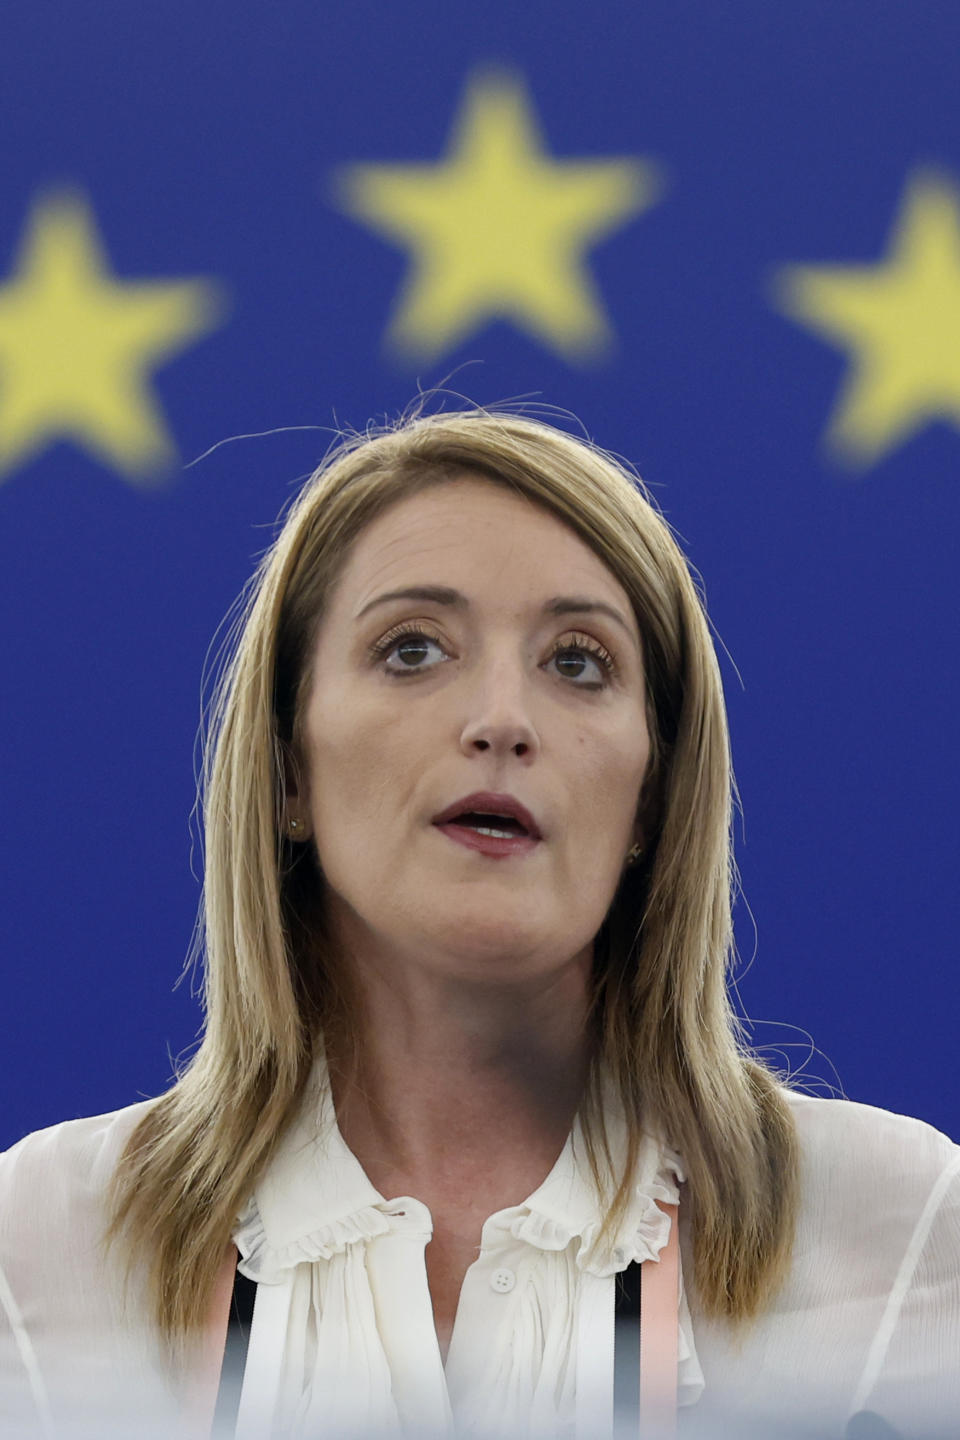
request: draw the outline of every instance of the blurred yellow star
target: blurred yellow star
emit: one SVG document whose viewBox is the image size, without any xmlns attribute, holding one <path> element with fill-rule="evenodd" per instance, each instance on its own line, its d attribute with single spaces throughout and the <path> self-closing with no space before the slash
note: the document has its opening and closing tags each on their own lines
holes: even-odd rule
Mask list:
<svg viewBox="0 0 960 1440">
<path fill-rule="evenodd" d="M 218 290 L 208 281 L 152 282 L 116 281 L 109 272 L 91 211 L 82 196 L 68 191 L 40 198 L 33 207 L 14 274 L 0 289 L 0 473 L 8 471 L 56 440 L 70 439 L 137 484 L 156 479 L 177 457 L 144 373 L 219 323 L 222 308 Z"/>
<path fill-rule="evenodd" d="M 433 164 L 360 164 L 344 168 L 339 178 L 338 200 L 344 212 L 410 249 L 413 262 L 386 335 L 389 345 L 416 358 L 430 359 L 454 347 L 469 334 L 497 317 L 506 319 L 571 360 L 584 360 L 608 347 L 612 332 L 583 256 L 586 247 L 657 201 L 662 187 L 659 172 L 652 163 L 638 159 L 555 160 L 545 153 L 523 83 L 515 76 L 495 72 L 475 78 L 468 87 L 446 160 Z"/>
<path fill-rule="evenodd" d="M 776 286 L 778 306 L 786 313 L 850 352 L 851 367 L 825 437 L 828 446 L 840 460 L 855 466 L 868 466 L 933 419 L 944 419 L 960 427 L 960 192 L 948 178 L 920 171 L 908 183 L 887 259 L 878 265 L 790 266 L 780 272 Z"/>
</svg>

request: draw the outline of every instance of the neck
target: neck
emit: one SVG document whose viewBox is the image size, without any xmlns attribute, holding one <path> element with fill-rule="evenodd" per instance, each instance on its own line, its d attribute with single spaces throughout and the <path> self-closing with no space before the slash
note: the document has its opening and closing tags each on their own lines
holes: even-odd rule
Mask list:
<svg viewBox="0 0 960 1440">
<path fill-rule="evenodd" d="M 447 1186 L 456 1191 L 478 1184 L 505 1203 L 518 1203 L 546 1176 L 564 1145 L 582 1096 L 590 1057 L 588 1014 L 591 953 L 583 953 L 546 978 L 528 984 L 496 986 L 467 982 L 411 967 L 355 962 L 349 966 L 354 1013 L 359 1017 L 357 1043 L 348 1056 L 329 1046 L 334 1103 L 343 1137 L 381 1193 L 425 1194 Z"/>
</svg>

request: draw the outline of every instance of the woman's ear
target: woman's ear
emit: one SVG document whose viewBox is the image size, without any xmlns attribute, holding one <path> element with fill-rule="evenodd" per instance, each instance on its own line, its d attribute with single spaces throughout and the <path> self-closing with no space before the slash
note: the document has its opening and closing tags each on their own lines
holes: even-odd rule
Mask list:
<svg viewBox="0 0 960 1440">
<path fill-rule="evenodd" d="M 291 745 L 282 741 L 281 750 L 282 781 L 284 800 L 281 824 L 284 834 L 293 841 L 302 842 L 310 838 L 313 829 L 310 814 L 308 795 L 299 758 Z"/>
<path fill-rule="evenodd" d="M 654 760 L 649 764 L 640 788 L 633 829 L 634 843 L 640 846 L 645 853 L 657 844 L 663 817 L 664 793 L 664 778 L 659 763 Z"/>
<path fill-rule="evenodd" d="M 650 828 L 648 823 L 650 810 L 650 778 L 649 771 L 641 786 L 639 797 L 632 830 L 632 842 L 634 849 L 646 850 Z"/>
</svg>

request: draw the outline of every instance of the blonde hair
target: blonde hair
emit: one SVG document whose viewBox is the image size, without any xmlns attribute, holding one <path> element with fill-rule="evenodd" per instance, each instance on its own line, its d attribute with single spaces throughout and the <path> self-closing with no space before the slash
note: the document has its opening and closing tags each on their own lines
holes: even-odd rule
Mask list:
<svg viewBox="0 0 960 1440">
<path fill-rule="evenodd" d="M 703 605 L 679 546 L 636 475 L 600 448 L 526 415 L 478 410 L 415 417 L 341 442 L 302 489 L 248 590 L 212 707 L 202 778 L 206 857 L 204 895 L 196 943 L 205 960 L 205 1036 L 173 1087 L 149 1107 L 132 1134 L 115 1172 L 110 1239 L 121 1238 L 127 1257 L 146 1254 L 152 1307 L 160 1330 L 175 1351 L 203 1323 L 235 1219 L 300 1102 L 319 1038 L 350 1024 L 324 932 L 321 885 L 309 848 L 284 839 L 284 773 L 296 752 L 313 640 L 329 593 L 362 529 L 397 500 L 468 472 L 511 488 L 564 520 L 609 568 L 629 595 L 643 639 L 652 755 L 640 800 L 647 846 L 642 863 L 626 871 L 595 945 L 596 1060 L 583 1108 L 595 1174 L 604 1145 L 598 1097 L 601 1075 L 612 1078 L 625 1105 L 631 1137 L 628 1164 L 610 1201 L 608 1221 L 622 1214 L 644 1129 L 659 1131 L 682 1156 L 688 1179 L 696 1292 L 703 1313 L 743 1323 L 762 1313 L 786 1274 L 793 1243 L 798 1182 L 795 1133 L 778 1078 L 750 1054 L 728 996 L 735 872 L 731 854 L 732 778 L 721 678 Z"/>
</svg>

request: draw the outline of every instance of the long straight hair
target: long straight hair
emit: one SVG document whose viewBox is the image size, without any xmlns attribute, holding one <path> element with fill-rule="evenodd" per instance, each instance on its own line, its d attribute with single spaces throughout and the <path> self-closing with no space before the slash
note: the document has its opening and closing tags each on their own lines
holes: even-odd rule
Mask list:
<svg viewBox="0 0 960 1440">
<path fill-rule="evenodd" d="M 401 498 L 469 474 L 509 488 L 562 519 L 608 567 L 630 597 L 643 643 L 652 760 L 638 802 L 647 847 L 641 863 L 626 870 L 594 946 L 595 1059 L 581 1109 L 598 1184 L 606 1148 L 600 1095 L 603 1084 L 615 1084 L 629 1121 L 627 1166 L 607 1192 L 607 1223 L 612 1227 L 626 1205 L 642 1135 L 657 1132 L 680 1153 L 688 1180 L 696 1294 L 704 1314 L 744 1323 L 761 1314 L 786 1276 L 794 1237 L 798 1184 L 797 1141 L 779 1080 L 750 1051 L 727 994 L 733 952 L 731 910 L 737 879 L 731 851 L 733 781 L 720 673 L 700 593 L 673 535 L 637 475 L 599 447 L 538 420 L 517 414 L 479 410 L 423 416 L 343 439 L 301 490 L 243 598 L 211 707 L 202 774 L 206 877 L 194 948 L 204 964 L 205 1031 L 202 1042 L 170 1090 L 146 1109 L 115 1168 L 109 1237 L 145 1266 L 152 1312 L 174 1355 L 202 1328 L 234 1222 L 301 1100 L 320 1040 L 349 1033 L 352 1016 L 324 928 L 323 884 L 310 846 L 292 845 L 283 832 L 285 780 L 299 750 L 313 645 L 329 595 L 359 534 Z"/>
</svg>

